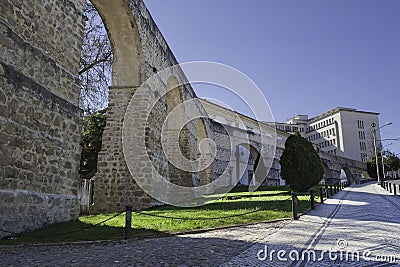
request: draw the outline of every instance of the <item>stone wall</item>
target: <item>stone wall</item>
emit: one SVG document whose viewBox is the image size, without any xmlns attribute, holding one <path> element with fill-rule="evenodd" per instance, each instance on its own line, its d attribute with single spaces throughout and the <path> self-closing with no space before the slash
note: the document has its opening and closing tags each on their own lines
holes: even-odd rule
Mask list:
<svg viewBox="0 0 400 267">
<path fill-rule="evenodd" d="M 38 228 L 51 223 L 66 221 L 76 218 L 79 213 L 79 205 L 77 200 L 78 174 L 80 155 L 80 136 L 81 110 L 77 107 L 79 96 L 79 81 L 76 75 L 78 71 L 82 36 L 83 22 L 82 13 L 83 1 L 74 1 L 9 0 L 0 2 L 0 161 L 0 228 L 10 231 L 19 232 Z"/>
<path fill-rule="evenodd" d="M 318 153 L 324 165 L 325 172 L 324 177 L 326 184 L 332 184 L 337 182 L 340 180 L 341 170 L 345 171 L 347 178 L 351 183 L 359 183 L 362 179 L 363 172 L 367 172 L 367 163 L 339 156 L 330 154 L 319 150 Z"/>
</svg>

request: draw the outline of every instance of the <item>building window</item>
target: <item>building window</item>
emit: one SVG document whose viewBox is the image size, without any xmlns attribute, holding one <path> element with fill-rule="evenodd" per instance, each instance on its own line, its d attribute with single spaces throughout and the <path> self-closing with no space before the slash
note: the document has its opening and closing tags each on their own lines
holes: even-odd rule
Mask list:
<svg viewBox="0 0 400 267">
<path fill-rule="evenodd" d="M 357 120 L 358 128 L 360 129 L 364 129 L 364 121 L 358 120 Z"/>
</svg>

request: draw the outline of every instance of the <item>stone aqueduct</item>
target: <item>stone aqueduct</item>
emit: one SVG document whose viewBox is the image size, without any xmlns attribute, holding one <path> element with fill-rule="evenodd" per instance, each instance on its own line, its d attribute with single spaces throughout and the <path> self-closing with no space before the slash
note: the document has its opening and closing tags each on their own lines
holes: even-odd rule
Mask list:
<svg viewBox="0 0 400 267">
<path fill-rule="evenodd" d="M 84 25 L 82 13 L 85 0 L 2 0 L 0 4 L 0 162 L 1 169 L 0 190 L 0 228 L 18 232 L 37 228 L 47 224 L 76 219 L 79 213 L 77 194 L 79 180 L 78 171 L 80 156 L 81 111 L 78 106 L 79 88 L 78 72 Z M 141 0 L 91 0 L 101 16 L 107 29 L 114 52 L 113 71 L 109 97 L 109 116 L 103 138 L 103 148 L 99 158 L 93 213 L 121 210 L 126 203 L 133 203 L 136 209 L 148 207 L 154 200 L 141 189 L 132 178 L 125 163 L 121 139 L 124 114 L 130 100 L 141 84 L 159 70 L 163 70 L 178 63 Z M 218 173 L 219 164 L 213 164 L 199 173 L 179 170 L 169 163 L 161 147 L 161 123 L 169 112 L 180 103 L 197 97 L 189 85 L 176 86 L 187 79 L 179 69 L 170 73 L 170 77 L 156 88 L 149 88 L 146 94 L 140 95 L 143 112 L 148 108 L 148 104 L 158 97 L 162 100 L 151 110 L 151 118 L 140 117 L 132 126 L 137 136 L 146 142 L 147 151 L 138 151 L 135 155 L 135 173 L 144 180 L 153 167 L 176 184 L 187 186 L 206 184 Z M 199 140 L 216 137 L 212 121 L 205 119 L 198 119 L 187 124 L 180 132 L 179 141 L 183 155 L 189 159 L 197 159 Z M 335 170 L 334 159 L 326 158 L 328 169 Z M 357 173 L 365 167 L 350 161 Z M 206 112 L 199 102 L 196 107 L 206 118 Z M 145 159 L 151 158 L 151 167 Z M 338 172 L 332 172 L 332 177 L 336 177 Z M 220 145 L 217 154 L 223 151 Z"/>
</svg>

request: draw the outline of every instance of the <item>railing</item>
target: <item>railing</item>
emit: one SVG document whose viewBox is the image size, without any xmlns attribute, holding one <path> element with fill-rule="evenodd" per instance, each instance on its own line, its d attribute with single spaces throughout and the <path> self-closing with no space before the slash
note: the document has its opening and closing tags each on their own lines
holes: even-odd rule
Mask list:
<svg viewBox="0 0 400 267">
<path fill-rule="evenodd" d="M 334 195 L 346 187 L 347 187 L 351 184 L 347 181 L 345 182 L 339 182 L 335 184 L 328 185 L 322 186 L 320 187 L 319 192 L 320 203 L 322 204 L 324 203 L 324 199 L 326 199 Z M 292 201 L 292 216 L 293 220 L 298 220 L 300 216 L 298 214 L 298 200 L 296 191 L 291 193 Z M 310 210 L 314 210 L 315 208 L 315 194 L 314 190 L 310 190 L 310 208 L 305 213 L 309 211 Z"/>
</svg>

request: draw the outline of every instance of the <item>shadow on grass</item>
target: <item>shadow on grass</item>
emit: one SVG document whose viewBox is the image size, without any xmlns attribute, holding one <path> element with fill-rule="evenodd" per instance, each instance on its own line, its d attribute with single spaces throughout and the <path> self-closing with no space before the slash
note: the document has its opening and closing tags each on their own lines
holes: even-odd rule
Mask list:
<svg viewBox="0 0 400 267">
<path fill-rule="evenodd" d="M 80 221 L 71 221 L 73 222 L 59 223 L 30 232 L 26 233 L 23 233 L 0 240 L 0 245 L 32 244 L 33 243 L 51 243 L 70 242 L 85 241 L 108 240 L 120 240 L 124 238 L 124 228 L 122 227 L 103 225 L 94 226 L 91 224 L 84 223 Z M 157 235 L 164 235 L 166 234 L 152 230 L 142 229 L 135 228 L 137 229 L 132 229 L 132 235 L 136 237 L 143 237 Z"/>
</svg>

